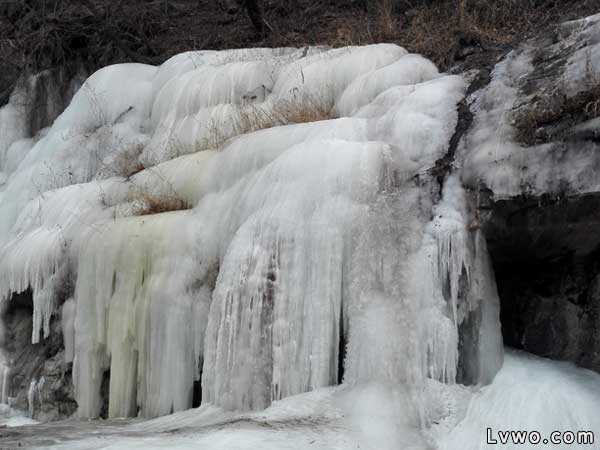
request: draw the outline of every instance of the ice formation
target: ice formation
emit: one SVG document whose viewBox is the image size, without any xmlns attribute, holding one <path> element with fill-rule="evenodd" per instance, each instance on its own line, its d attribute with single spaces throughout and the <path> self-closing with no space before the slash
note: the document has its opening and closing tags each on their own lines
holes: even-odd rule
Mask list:
<svg viewBox="0 0 600 450">
<path fill-rule="evenodd" d="M 432 63 L 395 45 L 381 45 L 330 50 L 316 48 L 186 53 L 155 67 L 137 64 L 115 65 L 98 71 L 87 80 L 51 128 L 29 137 L 24 131 L 2 136 L 5 153 L 0 163 L 6 179 L 1 192 L 0 291 L 6 303 L 12 294 L 32 289 L 34 308 L 33 343 L 49 335 L 51 315 L 61 313 L 66 361 L 72 361 L 80 417 L 97 417 L 101 408 L 100 392 L 104 373 L 110 370 L 109 417 L 157 416 L 191 407 L 193 384 L 201 379 L 203 400 L 230 409 L 263 409 L 274 400 L 339 383 L 343 370 L 340 340 L 348 338 L 344 381 L 350 384 L 373 380 L 419 384 L 430 378 L 454 383 L 458 364 L 458 326 L 468 313 L 482 306 L 497 313 L 496 297 L 479 296 L 473 291 L 481 267 L 474 239 L 466 231 L 467 212 L 461 186 L 452 178 L 430 224 L 434 198 L 418 184 L 430 183 L 427 172 L 446 151 L 457 120 L 456 106 L 466 87 L 461 77 L 440 74 Z M 494 342 L 477 353 L 476 360 L 490 354 L 501 362 L 497 323 L 491 314 L 484 333 Z M 4 123 L 19 121 L 13 103 L 2 109 Z M 189 206 L 188 210 L 150 214 L 158 202 L 166 210 Z M 489 381 L 500 365 L 481 364 L 491 368 L 481 380 Z M 7 157 L 15 147 L 23 156 L 19 163 Z M 458 292 L 460 282 L 474 292 Z"/>
<path fill-rule="evenodd" d="M 600 428 L 600 419 L 598 415 L 598 406 L 600 402 L 600 378 L 597 373 L 577 368 L 568 363 L 562 363 L 546 360 L 523 353 L 512 351 L 507 354 L 505 363 L 492 385 L 474 393 L 467 406 L 464 419 L 449 433 L 440 434 L 440 450 L 452 450 L 460 448 L 467 450 L 475 450 L 496 447 L 492 444 L 487 444 L 487 428 L 491 428 L 494 433 L 506 430 L 523 430 L 539 432 L 543 438 L 549 438 L 552 432 L 584 432 L 591 431 L 596 434 Z M 587 445 L 560 444 L 534 445 L 528 442 L 526 445 L 514 443 L 502 447 L 509 449 L 526 448 L 553 448 L 557 449 L 578 448 L 586 448 Z"/>
<path fill-rule="evenodd" d="M 493 192 L 496 199 L 503 199 L 525 193 L 535 196 L 545 194 L 559 195 L 597 192 L 600 188 L 597 175 L 594 144 L 583 141 L 569 148 L 568 155 L 563 147 L 555 142 L 543 142 L 528 146 L 519 142 L 515 125 L 515 113 L 519 113 L 529 101 L 533 104 L 532 114 L 547 108 L 551 111 L 561 111 L 561 104 L 546 106 L 539 98 L 572 98 L 579 93 L 595 88 L 598 82 L 600 46 L 596 37 L 600 31 L 600 15 L 561 24 L 560 31 L 564 35 L 556 42 L 544 42 L 537 47 L 527 44 L 512 51 L 493 69 L 491 83 L 476 94 L 471 108 L 475 114 L 474 122 L 464 142 L 462 154 L 463 164 L 462 177 L 465 185 L 474 187 L 483 184 Z M 536 78 L 551 77 L 551 92 L 537 92 L 523 85 L 522 81 Z M 557 60 L 551 73 L 536 74 L 534 65 L 535 55 Z M 578 125 L 574 130 L 597 127 L 598 119 L 591 119 Z M 531 129 L 534 134 L 539 130 Z"/>
<path fill-rule="evenodd" d="M 71 427 L 40 428 L 38 440 L 24 441 L 37 447 L 61 450 L 124 449 L 186 449 L 205 448 L 213 450 L 245 449 L 292 450 L 321 449 L 349 450 L 358 448 L 372 450 L 391 450 L 401 448 L 416 450 L 475 450 L 497 448 L 515 450 L 524 448 L 557 449 L 594 447 L 587 445 L 557 445 L 487 444 L 487 427 L 495 432 L 506 430 L 538 430 L 545 439 L 555 430 L 599 430 L 597 406 L 600 401 L 600 375 L 567 364 L 550 361 L 509 350 L 502 368 L 491 385 L 471 388 L 428 380 L 428 396 L 401 384 L 380 382 L 324 388 L 286 398 L 273 404 L 264 411 L 250 412 L 227 411 L 210 404 L 151 420 L 130 424 L 104 424 L 96 422 L 91 428 L 80 422 Z M 421 396 L 422 410 L 416 409 L 414 399 Z M 428 414 L 429 423 L 422 423 L 422 413 Z M 564 414 L 548 414 L 558 410 Z M 31 428 L 31 436 L 37 433 Z"/>
<path fill-rule="evenodd" d="M 584 409 L 568 423 L 543 422 L 547 426 L 598 427 L 591 419 L 598 401 L 597 376 L 511 354 L 504 364 L 497 291 L 484 237 L 473 223 L 463 184 L 475 184 L 483 178 L 500 196 L 513 194 L 517 158 L 543 158 L 543 149 L 529 157 L 511 141 L 512 129 L 500 112 L 516 99 L 514 82 L 528 67 L 529 55 L 514 54 L 497 67 L 492 83 L 478 100 L 479 113 L 467 138 L 473 153 L 459 147 L 457 164 L 463 168 L 438 179 L 432 171 L 447 152 L 458 121 L 457 105 L 465 96 L 466 82 L 460 77 L 440 73 L 431 62 L 390 43 L 364 47 L 207 51 L 179 54 L 159 67 L 136 64 L 110 65 L 89 77 L 51 127 L 31 132 L 21 98 L 27 97 L 27 85 L 21 86 L 0 111 L 0 298 L 5 309 L 15 294 L 31 290 L 34 309 L 32 343 L 48 338 L 54 320 L 60 319 L 66 363 L 72 363 L 79 418 L 98 418 L 103 407 L 103 386 L 108 379 L 108 417 L 167 417 L 130 426 L 112 448 L 164 445 L 163 437 L 139 438 L 139 433 L 158 433 L 184 428 L 190 432 L 169 442 L 168 446 L 220 448 L 284 448 L 461 449 L 474 440 L 486 420 L 501 428 L 506 418 L 523 417 L 514 396 L 527 397 L 536 408 L 553 407 L 569 392 Z M 504 396 L 516 376 L 523 380 L 525 370 L 564 390 L 549 393 L 527 385 Z M 547 190 L 552 174 L 539 172 L 530 185 Z M 33 410 L 43 379 L 31 379 L 29 403 Z M 98 443 L 83 441 L 67 448 L 90 448 Z M 199 384 L 203 406 L 186 412 L 198 399 Z M 4 385 L 10 369 L 4 362 Z"/>
</svg>

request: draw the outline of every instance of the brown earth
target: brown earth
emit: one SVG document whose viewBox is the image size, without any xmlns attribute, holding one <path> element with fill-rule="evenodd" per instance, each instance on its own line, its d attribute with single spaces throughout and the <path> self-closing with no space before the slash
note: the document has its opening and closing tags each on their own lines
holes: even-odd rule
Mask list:
<svg viewBox="0 0 600 450">
<path fill-rule="evenodd" d="M 3 68 L 0 75 L 0 104 L 5 103 L 15 81 L 20 74 L 61 66 L 89 73 L 107 64 L 130 61 L 158 64 L 175 54 L 186 50 L 315 45 L 341 46 L 383 42 L 393 42 L 429 57 L 444 70 L 466 59 L 473 59 L 473 54 L 495 57 L 513 44 L 553 23 L 584 16 L 600 11 L 600 0 L 557 1 L 543 0 L 257 0 L 263 13 L 260 33 L 250 19 L 242 0 L 5 0 L 0 2 L 0 58 Z"/>
</svg>

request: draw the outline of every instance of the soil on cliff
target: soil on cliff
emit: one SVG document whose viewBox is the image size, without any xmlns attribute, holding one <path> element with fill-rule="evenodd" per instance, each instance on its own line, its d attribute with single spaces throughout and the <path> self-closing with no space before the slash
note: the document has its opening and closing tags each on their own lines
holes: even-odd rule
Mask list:
<svg viewBox="0 0 600 450">
<path fill-rule="evenodd" d="M 73 71 L 92 72 L 105 65 L 132 61 L 159 64 L 173 55 L 188 50 L 270 46 L 294 46 L 317 45 L 340 46 L 381 42 L 393 42 L 429 57 L 444 70 L 465 59 L 495 59 L 498 51 L 553 23 L 585 16 L 600 10 L 600 0 L 557 1 L 553 0 L 264 0 L 132 0 L 125 2 L 105 0 L 8 0 L 0 3 L 0 60 L 3 66 L 0 76 L 0 105 L 6 102 L 16 79 L 24 73 L 67 66 Z"/>
</svg>

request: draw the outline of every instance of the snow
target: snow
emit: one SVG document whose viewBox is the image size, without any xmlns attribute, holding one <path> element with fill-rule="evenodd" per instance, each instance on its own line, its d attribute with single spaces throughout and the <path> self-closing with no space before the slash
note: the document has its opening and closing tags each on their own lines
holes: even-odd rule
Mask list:
<svg viewBox="0 0 600 450">
<path fill-rule="evenodd" d="M 593 431 L 597 433 L 600 428 L 600 419 L 598 415 L 598 406 L 600 402 L 600 376 L 593 372 L 576 368 L 568 363 L 554 362 L 516 351 L 512 351 L 506 354 L 505 364 L 491 385 L 475 392 L 471 399 L 464 419 L 449 433 L 440 438 L 440 450 L 464 449 L 469 450 L 477 450 L 495 447 L 486 443 L 486 428 L 491 428 L 494 432 L 506 430 L 523 430 L 540 432 L 543 438 L 549 438 L 552 431 Z M 542 443 L 535 448 L 553 448 L 560 449 L 573 448 L 573 445 L 546 445 Z M 508 449 L 523 448 L 523 445 L 511 444 L 502 447 Z"/>
<path fill-rule="evenodd" d="M 467 349 L 473 383 L 490 383 L 502 363 L 498 300 L 483 237 L 467 230 L 471 220 L 459 178 L 455 174 L 445 183 L 441 199 L 436 198 L 439 186 L 429 171 L 446 153 L 457 122 L 457 107 L 467 88 L 462 77 L 440 74 L 431 62 L 390 43 L 364 47 L 245 50 L 189 53 L 176 56 L 159 67 L 126 63 L 105 68 L 89 77 L 51 128 L 37 134 L 3 137 L 0 166 L 7 177 L 0 189 L 0 299 L 8 303 L 13 294 L 32 289 L 34 305 L 32 343 L 48 337 L 52 316 L 60 317 L 65 347 L 65 363 L 71 363 L 79 418 L 98 418 L 102 407 L 101 388 L 110 372 L 108 417 L 156 417 L 191 408 L 197 383 L 201 381 L 203 410 L 238 411 L 256 419 L 261 409 L 275 415 L 291 397 L 313 392 L 333 405 L 334 418 L 286 431 L 288 440 L 317 441 L 324 448 L 349 448 L 356 440 L 328 428 L 342 416 L 363 447 L 391 448 L 398 442 L 413 442 L 416 448 L 428 448 L 420 426 L 431 422 L 434 409 L 426 394 L 432 385 L 455 392 L 459 359 L 459 327 L 471 317 L 477 338 Z M 265 437 L 254 426 L 236 431 L 249 448 Z M 211 445 L 230 445 L 232 436 L 217 432 Z M 1 110 L 4 123 L 16 120 L 12 103 Z M 276 436 L 266 447 L 281 448 L 283 440 Z M 32 406 L 41 381 L 32 380 Z M 344 385 L 339 392 L 333 388 L 342 377 Z M 381 422 L 372 419 L 381 410 Z"/>
<path fill-rule="evenodd" d="M 462 182 L 468 187 L 477 188 L 483 185 L 492 191 L 494 199 L 505 199 L 523 194 L 534 196 L 549 194 L 557 196 L 597 192 L 600 186 L 596 172 L 597 162 L 597 153 L 594 145 L 565 134 L 563 141 L 569 142 L 568 153 L 560 141 L 528 145 L 520 143 L 517 134 L 515 114 L 520 112 L 524 105 L 531 104 L 532 111 L 548 108 L 550 113 L 564 107 L 558 102 L 545 107 L 544 100 L 551 101 L 556 98 L 572 99 L 583 92 L 593 91 L 597 86 L 600 74 L 600 45 L 596 42 L 600 23 L 597 15 L 578 21 L 568 22 L 562 25 L 558 31 L 561 35 L 557 42 L 526 43 L 510 53 L 494 67 L 490 83 L 467 100 L 471 103 L 470 107 L 474 114 L 473 124 L 466 135 L 458 152 L 457 166 L 461 171 Z M 543 65 L 535 63 L 536 56 L 547 61 Z M 558 126 L 564 128 L 566 124 L 561 122 Z M 530 133 L 534 134 L 539 130 L 531 129 Z M 594 107 L 592 102 L 585 107 Z M 588 129 L 595 123 L 589 122 Z"/>
<path fill-rule="evenodd" d="M 382 450 L 402 448 L 414 450 L 438 449 L 443 450 L 473 450 L 499 447 L 486 443 L 487 429 L 539 431 L 546 438 L 554 430 L 599 430 L 597 407 L 600 397 L 600 375 L 565 363 L 555 362 L 512 350 L 506 352 L 505 363 L 491 385 L 469 387 L 440 383 L 429 379 L 424 391 L 415 391 L 402 384 L 377 382 L 324 388 L 277 401 L 262 412 L 231 412 L 209 405 L 150 420 L 133 423 L 96 423 L 95 428 L 80 433 L 77 426 L 70 430 L 63 427 L 39 429 L 29 428 L 24 444 L 35 443 L 34 438 L 38 432 L 43 441 L 35 447 L 67 450 L 108 449 L 180 449 L 205 448 L 213 450 L 224 449 L 353 449 Z M 539 448 L 568 448 L 561 445 L 548 446 L 540 444 Z M 522 445 L 505 445 L 507 449 L 528 448 Z M 46 448 L 49 441 L 55 444 Z"/>
<path fill-rule="evenodd" d="M 519 54 L 511 52 L 504 61 L 497 64 L 492 74 L 492 80 L 482 93 L 476 97 L 473 109 L 477 111 L 472 128 L 469 132 L 465 142 L 463 170 L 462 174 L 463 182 L 470 186 L 477 186 L 481 179 L 499 198 L 520 194 L 523 178 L 522 171 L 526 164 L 527 153 L 525 149 L 514 142 L 514 131 L 507 116 L 517 97 L 517 81 L 531 69 L 531 55 L 524 52 Z"/>
<path fill-rule="evenodd" d="M 39 422 L 26 416 L 24 412 L 16 410 L 12 408 L 3 402 L 4 403 L 0 403 L 0 426 L 7 427 L 16 427 L 34 425 L 39 423 Z"/>
</svg>

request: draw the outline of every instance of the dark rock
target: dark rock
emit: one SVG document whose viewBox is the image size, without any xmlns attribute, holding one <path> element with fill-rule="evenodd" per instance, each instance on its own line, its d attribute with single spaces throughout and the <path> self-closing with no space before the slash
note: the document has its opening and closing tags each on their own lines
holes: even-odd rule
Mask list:
<svg viewBox="0 0 600 450">
<path fill-rule="evenodd" d="M 568 198 L 555 199 L 550 197 L 534 198 L 520 197 L 495 203 L 483 227 L 493 262 L 501 301 L 501 318 L 504 340 L 507 345 L 549 358 L 572 361 L 584 367 L 600 371 L 600 194 L 589 194 Z"/>
<path fill-rule="evenodd" d="M 8 396 L 13 398 L 12 403 L 13 407 L 24 411 L 31 410 L 28 399 L 28 394 L 32 381 L 36 382 L 33 399 L 33 417 L 42 421 L 56 420 L 71 416 L 75 411 L 77 407 L 74 397 L 71 369 L 71 364 L 65 364 L 62 336 L 59 318 L 52 318 L 50 336 L 36 344 L 31 344 L 32 328 L 32 314 L 33 308 L 31 291 L 13 297 L 3 315 L 3 321 L 5 325 L 6 354 L 11 366 Z"/>
<path fill-rule="evenodd" d="M 516 98 L 512 106 L 504 107 L 506 123 L 498 125 L 512 128 L 513 148 L 500 159 L 490 159 L 490 167 L 481 167 L 478 179 L 470 179 L 478 221 L 486 238 L 493 264 L 501 303 L 501 321 L 505 344 L 545 357 L 569 361 L 600 372 L 600 194 L 596 175 L 600 172 L 600 107 L 600 65 L 584 56 L 595 54 L 592 46 L 600 42 L 600 28 L 597 18 L 561 25 L 526 42 L 515 51 L 515 55 L 531 55 L 530 61 L 522 65 L 518 76 L 506 75 L 502 82 L 515 88 Z M 494 164 L 503 164 L 520 193 L 500 185 L 494 193 L 493 182 Z M 493 94 L 483 98 L 492 102 L 475 112 L 474 123 L 478 113 L 484 115 L 504 101 Z M 524 161 L 521 168 L 508 162 L 511 158 Z M 466 152 L 478 150 L 471 148 L 467 133 Z M 506 143 L 501 140 L 496 144 L 500 147 Z"/>
</svg>

